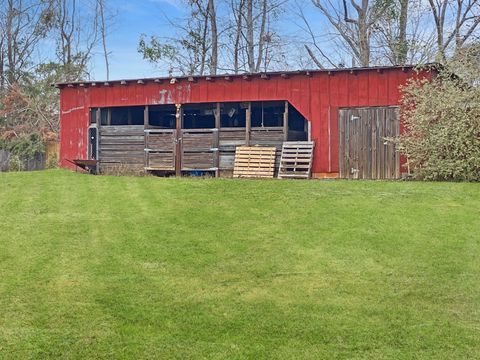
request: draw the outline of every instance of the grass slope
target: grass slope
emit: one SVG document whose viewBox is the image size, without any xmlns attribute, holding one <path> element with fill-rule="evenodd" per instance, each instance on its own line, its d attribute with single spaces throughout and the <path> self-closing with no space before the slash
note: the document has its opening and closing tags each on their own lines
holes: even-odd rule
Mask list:
<svg viewBox="0 0 480 360">
<path fill-rule="evenodd" d="M 39 358 L 123 358 L 294 359 L 455 359 L 480 358 L 480 184 L 397 182 L 254 181 L 109 177 L 98 177 L 59 171 L 0 174 L 0 359 Z"/>
</svg>

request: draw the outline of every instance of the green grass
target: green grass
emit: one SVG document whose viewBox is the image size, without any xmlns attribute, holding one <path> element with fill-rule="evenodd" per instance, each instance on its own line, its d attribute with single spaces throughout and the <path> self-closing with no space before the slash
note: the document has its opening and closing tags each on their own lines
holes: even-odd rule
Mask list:
<svg viewBox="0 0 480 360">
<path fill-rule="evenodd" d="M 454 183 L 244 180 L 212 179 L 174 179 L 92 176 L 60 171 L 0 174 L 0 359 L 49 358 L 81 358 L 128 359 L 151 358 L 182 359 L 480 359 L 480 184 Z"/>
</svg>

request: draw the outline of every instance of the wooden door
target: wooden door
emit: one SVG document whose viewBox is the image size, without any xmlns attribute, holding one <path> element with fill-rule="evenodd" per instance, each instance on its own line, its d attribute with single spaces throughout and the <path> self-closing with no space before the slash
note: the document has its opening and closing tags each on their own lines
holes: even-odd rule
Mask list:
<svg viewBox="0 0 480 360">
<path fill-rule="evenodd" d="M 358 179 L 395 179 L 400 177 L 400 155 L 392 142 L 386 139 L 398 136 L 400 131 L 400 125 L 398 107 L 371 107 L 369 108 L 345 108 L 339 110 L 339 165 L 341 178 Z"/>
</svg>

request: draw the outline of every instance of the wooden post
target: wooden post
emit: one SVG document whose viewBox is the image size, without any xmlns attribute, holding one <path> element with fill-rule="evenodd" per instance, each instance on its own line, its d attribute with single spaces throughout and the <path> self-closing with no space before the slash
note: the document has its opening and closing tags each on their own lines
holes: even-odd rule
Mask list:
<svg viewBox="0 0 480 360">
<path fill-rule="evenodd" d="M 219 164 L 220 158 L 219 145 L 219 141 L 221 122 L 221 113 L 220 104 L 221 103 L 217 102 L 216 107 L 214 111 L 215 121 L 214 147 L 215 147 L 214 161 L 214 165 L 216 168 L 215 174 L 217 178 L 219 175 Z"/>
<path fill-rule="evenodd" d="M 147 104 L 144 109 L 144 128 L 147 129 L 149 128 L 149 107 Z"/>
<path fill-rule="evenodd" d="M 251 102 L 248 102 L 248 106 L 246 110 L 246 133 L 245 138 L 246 142 L 246 146 L 250 146 L 250 142 L 251 126 Z"/>
<path fill-rule="evenodd" d="M 145 130 L 149 128 L 149 107 L 147 104 L 144 108 L 144 145 L 144 149 L 147 149 L 148 145 L 148 135 L 149 135 Z M 144 168 L 147 168 L 149 165 L 149 152 L 145 151 L 144 152 Z M 148 170 L 144 170 L 145 174 Z"/>
<path fill-rule="evenodd" d="M 288 141 L 288 128 L 289 110 L 289 105 L 288 101 L 285 101 L 285 108 L 283 116 L 283 129 L 284 141 Z"/>
<path fill-rule="evenodd" d="M 111 123 L 111 108 L 108 108 L 107 111 L 107 125 L 109 125 L 110 127 Z"/>
<path fill-rule="evenodd" d="M 182 134 L 183 114 L 183 110 L 181 104 L 176 104 L 176 136 L 175 165 L 175 175 L 178 177 L 182 176 L 181 175 L 181 169 L 182 163 L 181 159 L 182 153 L 182 148 L 181 144 L 182 140 Z"/>
<path fill-rule="evenodd" d="M 96 157 L 97 162 L 96 169 L 96 173 L 99 174 L 100 172 L 100 149 L 101 129 L 101 108 L 97 108 L 96 115 L 97 136 Z"/>
</svg>

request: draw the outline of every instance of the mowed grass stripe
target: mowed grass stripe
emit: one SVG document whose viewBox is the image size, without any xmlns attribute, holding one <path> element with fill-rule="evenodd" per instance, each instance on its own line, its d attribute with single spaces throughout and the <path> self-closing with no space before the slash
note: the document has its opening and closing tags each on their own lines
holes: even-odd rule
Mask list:
<svg viewBox="0 0 480 360">
<path fill-rule="evenodd" d="M 480 184 L 456 183 L 381 182 L 202 179 L 174 179 L 92 176 L 59 171 L 0 174 L 0 358 L 106 358 L 313 359 L 431 359 L 480 358 L 479 332 L 480 328 Z"/>
</svg>

